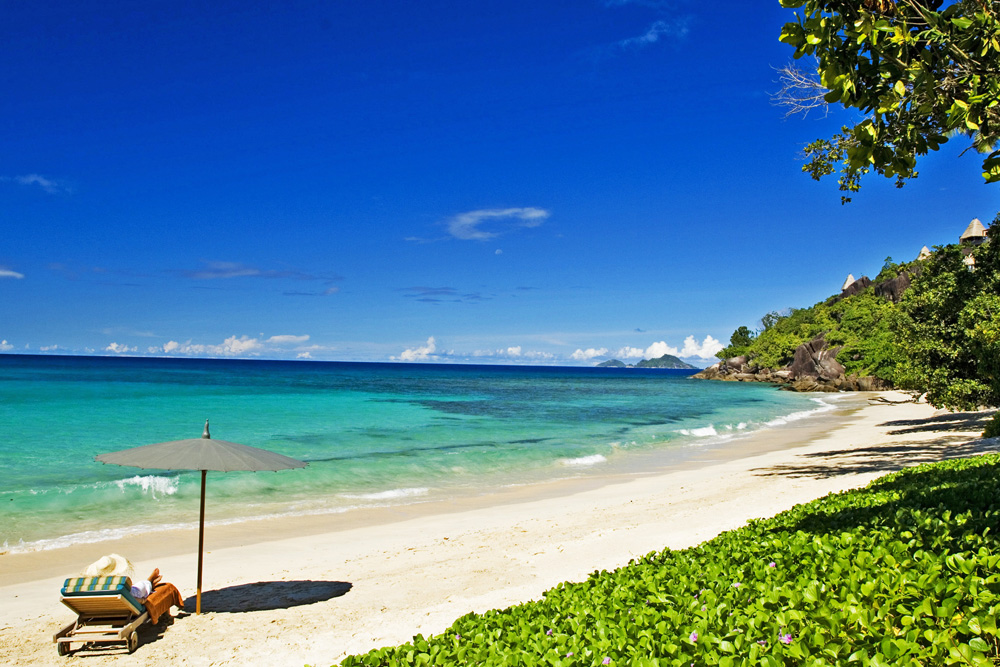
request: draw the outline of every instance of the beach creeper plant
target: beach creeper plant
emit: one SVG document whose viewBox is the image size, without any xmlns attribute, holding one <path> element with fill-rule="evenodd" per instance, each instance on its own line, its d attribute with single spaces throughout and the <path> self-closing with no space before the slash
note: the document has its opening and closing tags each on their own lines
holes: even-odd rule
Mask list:
<svg viewBox="0 0 1000 667">
<path fill-rule="evenodd" d="M 397 665 L 635 665 L 639 666 L 740 665 L 848 665 L 883 667 L 902 665 L 968 665 L 990 667 L 1000 662 L 1000 647 L 996 619 L 1000 606 L 1000 542 L 995 532 L 1000 524 L 1000 454 L 909 468 L 878 480 L 865 489 L 832 495 L 726 533 L 690 550 L 654 552 L 617 570 L 595 572 L 583 583 L 564 583 L 545 593 L 542 600 L 460 618 L 444 633 L 345 659 L 343 667 Z"/>
</svg>

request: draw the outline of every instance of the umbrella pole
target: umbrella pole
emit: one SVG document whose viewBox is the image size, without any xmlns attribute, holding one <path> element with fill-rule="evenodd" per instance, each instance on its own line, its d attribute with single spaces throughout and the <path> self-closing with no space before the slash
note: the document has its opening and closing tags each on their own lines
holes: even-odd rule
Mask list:
<svg viewBox="0 0 1000 667">
<path fill-rule="evenodd" d="M 196 614 L 201 614 L 201 608 L 202 578 L 205 512 L 206 485 L 207 470 L 201 470 L 201 492 L 200 509 L 199 532 L 198 561 L 196 604 Z"/>
</svg>

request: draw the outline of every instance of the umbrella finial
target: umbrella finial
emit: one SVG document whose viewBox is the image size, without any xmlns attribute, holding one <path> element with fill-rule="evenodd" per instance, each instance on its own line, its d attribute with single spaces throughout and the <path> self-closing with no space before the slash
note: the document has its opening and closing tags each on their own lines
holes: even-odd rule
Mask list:
<svg viewBox="0 0 1000 667">
<path fill-rule="evenodd" d="M 211 436 L 209 430 L 209 421 L 210 420 L 206 419 L 204 431 L 202 437 L 204 439 L 211 439 Z"/>
</svg>

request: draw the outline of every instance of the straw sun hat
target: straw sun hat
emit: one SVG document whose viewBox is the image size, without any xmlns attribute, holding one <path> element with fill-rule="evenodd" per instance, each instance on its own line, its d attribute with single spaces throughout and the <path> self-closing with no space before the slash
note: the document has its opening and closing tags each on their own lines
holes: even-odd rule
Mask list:
<svg viewBox="0 0 1000 667">
<path fill-rule="evenodd" d="M 134 574 L 133 564 L 124 557 L 118 554 L 113 553 L 102 557 L 88 566 L 84 572 L 84 576 L 126 576 L 131 578 Z"/>
</svg>

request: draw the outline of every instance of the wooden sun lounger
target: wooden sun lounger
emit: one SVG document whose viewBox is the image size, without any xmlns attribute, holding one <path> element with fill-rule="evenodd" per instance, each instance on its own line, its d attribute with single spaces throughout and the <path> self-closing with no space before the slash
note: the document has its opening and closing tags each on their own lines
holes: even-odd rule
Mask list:
<svg viewBox="0 0 1000 667">
<path fill-rule="evenodd" d="M 55 634 L 53 638 L 59 655 L 68 655 L 71 651 L 71 643 L 94 644 L 125 643 L 129 653 L 134 652 L 138 645 L 137 629 L 149 619 L 149 614 L 141 604 L 137 604 L 131 596 L 100 594 L 98 595 L 83 595 L 61 596 L 61 602 L 76 613 L 78 618 Z"/>
</svg>

